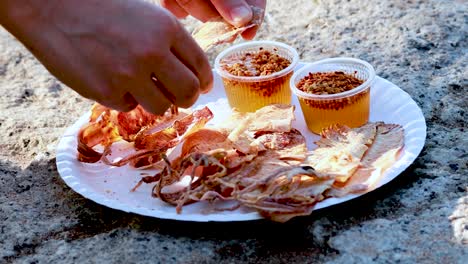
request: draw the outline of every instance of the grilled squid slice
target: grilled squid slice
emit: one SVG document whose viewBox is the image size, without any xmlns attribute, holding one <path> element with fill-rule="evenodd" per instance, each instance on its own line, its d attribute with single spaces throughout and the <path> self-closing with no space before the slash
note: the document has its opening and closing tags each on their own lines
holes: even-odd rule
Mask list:
<svg viewBox="0 0 468 264">
<path fill-rule="evenodd" d="M 225 43 L 230 43 L 234 42 L 238 35 L 248 29 L 258 26 L 262 23 L 264 11 L 263 9 L 257 7 L 251 6 L 253 13 L 253 17 L 251 21 L 246 25 L 242 27 L 237 28 L 230 24 L 226 21 L 220 17 L 211 20 L 203 24 L 192 33 L 192 35 L 199 45 L 204 51 L 208 51 L 211 48 L 217 45 Z"/>
</svg>

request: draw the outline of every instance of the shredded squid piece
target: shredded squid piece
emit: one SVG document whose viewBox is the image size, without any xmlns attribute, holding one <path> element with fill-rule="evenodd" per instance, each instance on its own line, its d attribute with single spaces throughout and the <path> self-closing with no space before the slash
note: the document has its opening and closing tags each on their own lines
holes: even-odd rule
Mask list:
<svg viewBox="0 0 468 264">
<path fill-rule="evenodd" d="M 96 104 L 92 110 L 90 123 L 81 129 L 78 135 L 79 160 L 86 162 L 102 162 L 111 166 L 123 166 L 129 164 L 134 167 L 160 166 L 159 172 L 142 178 L 130 191 L 136 191 L 141 184 L 153 184 L 151 195 L 175 207 L 176 213 L 182 213 L 183 206 L 200 201 L 209 201 L 212 205 L 219 201 L 228 201 L 234 205 L 221 208 L 212 208 L 212 211 L 229 210 L 245 207 L 256 210 L 264 217 L 277 222 L 285 222 L 296 216 L 310 215 L 317 203 L 329 197 L 338 197 L 348 194 L 368 191 L 389 167 L 396 161 L 404 141 L 403 127 L 394 124 L 370 123 L 358 128 L 335 125 L 324 130 L 315 150 L 308 152 L 304 136 L 291 126 L 294 119 L 294 106 L 280 105 L 269 105 L 253 113 L 241 113 L 234 111 L 232 116 L 224 123 L 216 127 L 204 127 L 214 114 L 206 107 L 195 111 L 174 116 L 174 109 L 159 117 L 148 114 L 140 108 L 128 113 L 119 113 Z M 113 143 L 121 140 L 129 141 L 132 153 L 111 161 Z M 98 145 L 104 147 L 102 154 L 93 148 Z"/>
<path fill-rule="evenodd" d="M 230 43 L 234 42 L 238 35 L 248 29 L 253 27 L 258 26 L 262 23 L 264 10 L 255 6 L 251 6 L 253 13 L 253 17 L 251 21 L 246 25 L 242 27 L 238 28 L 235 27 L 223 19 L 219 17 L 211 20 L 203 24 L 192 33 L 192 35 L 202 49 L 202 50 L 207 51 L 211 48 L 217 45 L 225 43 Z"/>
</svg>

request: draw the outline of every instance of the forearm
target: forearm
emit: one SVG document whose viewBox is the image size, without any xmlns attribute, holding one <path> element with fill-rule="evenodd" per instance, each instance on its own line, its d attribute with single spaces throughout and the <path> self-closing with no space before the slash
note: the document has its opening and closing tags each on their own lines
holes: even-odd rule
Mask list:
<svg viewBox="0 0 468 264">
<path fill-rule="evenodd" d="M 54 76 L 83 96 L 97 101 L 107 106 L 123 111 L 128 111 L 138 103 L 151 113 L 162 114 L 173 102 L 165 97 L 162 88 L 169 90 L 175 97 L 175 106 L 188 107 L 195 101 L 200 92 L 208 92 L 212 83 L 212 73 L 206 56 L 190 35 L 175 18 L 165 10 L 142 0 L 0 0 L 0 23 L 23 43 Z M 158 87 L 150 80 L 153 75 L 158 79 Z"/>
</svg>

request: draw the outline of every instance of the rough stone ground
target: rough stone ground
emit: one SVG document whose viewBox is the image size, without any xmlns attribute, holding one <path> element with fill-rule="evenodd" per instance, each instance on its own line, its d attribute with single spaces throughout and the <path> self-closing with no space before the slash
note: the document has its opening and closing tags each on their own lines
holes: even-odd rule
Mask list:
<svg viewBox="0 0 468 264">
<path fill-rule="evenodd" d="M 374 0 L 290 1 L 270 0 L 265 24 L 256 38 L 283 41 L 297 48 L 303 60 L 310 61 L 333 56 L 350 56 L 366 60 L 375 66 L 379 75 L 390 80 L 408 92 L 421 107 L 427 120 L 428 130 L 426 145 L 417 161 L 393 182 L 359 199 L 281 225 L 262 221 L 239 223 L 210 223 L 204 224 L 166 221 L 115 211 L 86 200 L 66 186 L 57 173 L 54 150 L 60 136 L 91 104 L 53 78 L 20 44 L 4 31 L 0 30 L 0 165 L 0 263 L 63 263 L 78 262 L 217 263 L 265 262 L 270 263 L 465 263 L 468 258 L 468 189 L 467 156 L 468 136 L 465 126 L 468 106 L 467 43 L 468 15 L 466 1 L 406 0 L 380 1 Z M 185 20 L 187 28 L 194 28 L 194 20 Z M 209 53 L 212 60 L 224 46 Z"/>
</svg>

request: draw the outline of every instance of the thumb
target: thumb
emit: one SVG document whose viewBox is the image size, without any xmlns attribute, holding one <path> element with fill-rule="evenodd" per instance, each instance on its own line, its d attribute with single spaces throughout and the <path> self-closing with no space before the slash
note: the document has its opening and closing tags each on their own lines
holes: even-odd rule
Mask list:
<svg viewBox="0 0 468 264">
<path fill-rule="evenodd" d="M 252 10 L 248 4 L 243 0 L 212 0 L 213 4 L 222 17 L 231 24 L 237 27 L 240 27 L 245 25 L 252 20 L 253 15 Z"/>
</svg>

